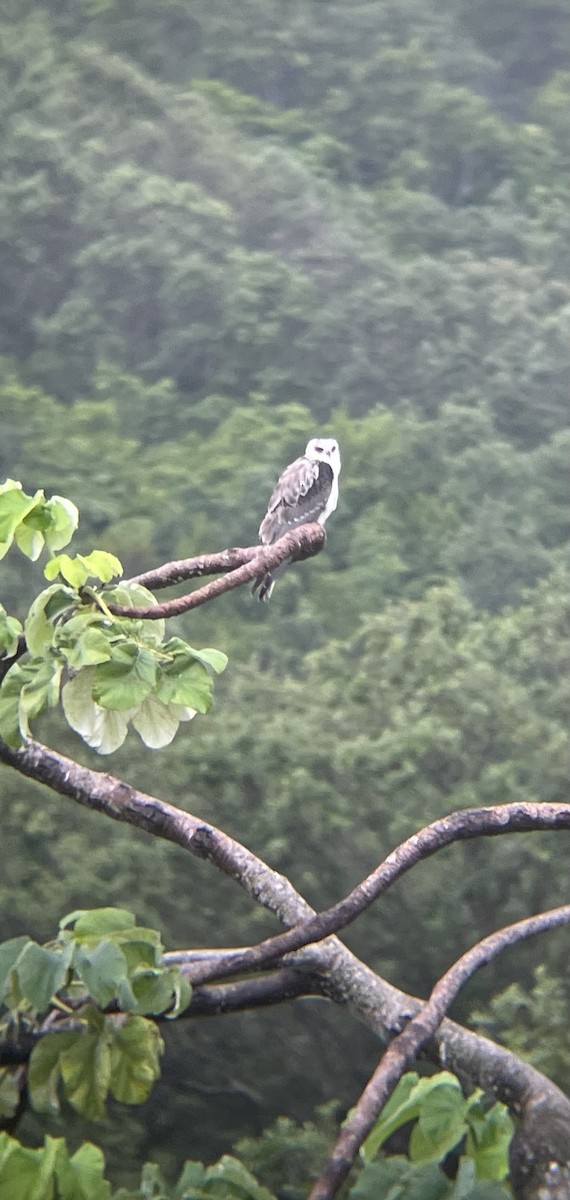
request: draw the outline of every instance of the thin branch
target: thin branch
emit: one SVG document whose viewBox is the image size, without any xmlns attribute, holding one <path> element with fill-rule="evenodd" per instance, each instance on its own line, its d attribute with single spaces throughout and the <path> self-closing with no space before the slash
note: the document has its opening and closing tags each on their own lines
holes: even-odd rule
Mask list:
<svg viewBox="0 0 570 1200">
<path fill-rule="evenodd" d="M 10 669 L 26 652 L 27 648 L 24 636 L 20 635 L 18 639 L 17 647 L 13 655 L 7 656 L 5 652 L 0 655 L 0 685 Z"/>
<path fill-rule="evenodd" d="M 136 618 L 154 620 L 177 616 L 194 609 L 285 564 L 314 556 L 321 551 L 325 543 L 325 531 L 321 525 L 314 523 L 301 526 L 287 533 L 271 546 L 258 546 L 253 557 L 250 549 L 225 551 L 219 555 L 201 556 L 199 560 L 185 560 L 201 564 L 201 570 L 193 573 L 198 574 L 212 573 L 203 566 L 209 561 L 216 560 L 215 571 L 228 570 L 227 574 L 180 598 L 151 606 L 127 606 L 109 603 L 109 611 L 115 615 Z M 234 569 L 218 565 L 230 555 L 242 564 Z M 167 572 L 173 567 L 175 576 L 180 572 L 180 563 L 172 563 L 154 573 L 155 579 L 159 571 Z M 137 583 L 150 576 L 137 576 Z M 177 581 L 170 579 L 169 583 Z"/>
<path fill-rule="evenodd" d="M 570 904 L 520 921 L 497 931 L 478 943 L 457 960 L 435 985 L 427 1002 L 390 1044 L 343 1127 L 324 1169 L 310 1192 L 309 1200 L 331 1200 L 347 1177 L 358 1152 L 395 1087 L 422 1047 L 435 1032 L 459 991 L 477 970 L 491 961 L 507 948 L 522 940 L 570 922 Z"/>
<path fill-rule="evenodd" d="M 123 581 L 127 584 L 140 585 L 154 591 L 159 590 L 185 582 L 191 579 L 212 575 L 223 574 L 232 571 L 257 557 L 260 551 L 260 544 L 251 547 L 229 548 L 221 551 L 173 561 L 139 574 Z"/>
<path fill-rule="evenodd" d="M 570 829 L 570 804 L 542 804 L 519 802 L 490 808 L 468 809 L 453 813 L 428 825 L 395 848 L 379 866 L 344 898 L 328 909 L 287 930 L 242 951 L 233 950 L 216 961 L 200 963 L 188 968 L 188 977 L 195 983 L 223 977 L 259 967 L 278 958 L 340 931 L 352 922 L 395 882 L 419 862 L 455 842 L 505 834 L 544 830 Z M 215 863 L 217 850 L 216 842 L 213 838 L 209 856 Z"/>
<path fill-rule="evenodd" d="M 257 978 L 222 984 L 208 985 L 194 989 L 190 1002 L 186 1009 L 178 1015 L 177 1020 L 224 1015 L 281 1004 L 300 998 L 322 999 L 322 986 L 317 978 L 290 968 L 283 968 Z M 64 1032 L 74 1028 L 81 1029 L 82 1025 L 77 1021 L 62 1017 L 58 1024 L 44 1024 L 40 1030 L 33 1030 L 22 1027 L 11 1031 L 7 1038 L 0 1041 L 0 1068 L 18 1065 L 27 1063 L 35 1046 L 46 1034 Z M 168 1020 L 168 1014 L 155 1016 L 154 1020 L 160 1022 Z M 116 1005 L 110 1005 L 105 1012 L 122 1012 Z"/>
</svg>

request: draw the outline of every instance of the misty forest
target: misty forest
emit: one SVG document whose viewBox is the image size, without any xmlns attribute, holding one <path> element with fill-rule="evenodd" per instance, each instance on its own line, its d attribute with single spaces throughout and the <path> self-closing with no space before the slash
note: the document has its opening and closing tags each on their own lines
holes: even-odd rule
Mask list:
<svg viewBox="0 0 570 1200">
<path fill-rule="evenodd" d="M 0 814 L 0 1200 L 466 1200 L 567 1200 L 570 1195 L 570 1070 L 568 700 L 570 77 L 568 0 L 5 0 L 0 7 Z M 342 458 L 339 504 L 326 526 L 303 524 L 263 547 L 257 533 L 278 475 L 314 437 L 336 438 Z M 254 579 L 283 566 L 269 604 L 250 595 Z"/>
</svg>

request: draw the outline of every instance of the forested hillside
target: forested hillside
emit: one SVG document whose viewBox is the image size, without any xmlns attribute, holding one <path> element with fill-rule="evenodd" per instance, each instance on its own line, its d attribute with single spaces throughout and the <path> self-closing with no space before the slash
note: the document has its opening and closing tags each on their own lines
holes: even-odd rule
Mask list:
<svg viewBox="0 0 570 1200">
<path fill-rule="evenodd" d="M 111 768 L 222 826 L 287 874 L 318 907 L 341 897 L 394 843 L 437 815 L 472 804 L 567 799 L 568 408 L 570 151 L 568 133 L 570 11 L 565 0 L 451 0 L 43 0 L 20 0 L 0 15 L 0 414 L 0 473 L 69 497 L 81 507 L 79 549 L 102 547 L 120 556 L 128 576 L 172 558 L 253 542 L 275 477 L 317 431 L 338 437 L 342 453 L 341 497 L 322 556 L 285 573 L 267 607 L 236 591 L 179 622 L 193 644 L 218 646 L 231 657 L 212 718 L 180 733 L 172 748 L 145 757 L 129 742 Z M 0 882 L 2 935 L 48 936 L 63 911 L 100 904 L 125 904 L 181 944 L 244 941 L 246 902 L 179 852 L 103 824 L 3 775 L 0 784 L 6 865 Z M 282 1111 L 303 1117 L 331 1096 L 350 1103 L 367 1071 L 371 1038 L 355 1029 L 351 1046 L 353 1078 L 331 1065 L 328 1040 L 336 1019 L 287 1013 L 171 1032 L 162 1101 L 123 1121 L 132 1147 L 172 1168 L 185 1157 L 220 1153 Z M 566 843 L 546 836 L 464 848 L 423 869 L 355 927 L 346 940 L 398 984 L 421 994 L 463 947 L 499 924 L 562 901 Z M 567 1022 L 566 935 L 559 934 L 501 962 L 472 988 L 466 1010 L 505 988 L 517 970 L 524 988 L 533 989 L 533 965 L 544 961 Z M 534 996 L 527 1053 L 538 1061 L 553 1037 L 553 1075 L 569 1089 L 567 1062 L 545 988 Z M 2 601 L 15 614 L 25 612 L 38 570 L 15 562 L 5 567 Z M 94 762 L 69 731 L 52 721 L 41 733 L 59 747 Z M 194 1038 L 196 1077 L 178 1077 L 178 1041 Z M 120 1180 L 121 1140 L 116 1130 L 108 1140 Z M 185 1109 L 183 1145 L 176 1116 Z"/>
</svg>

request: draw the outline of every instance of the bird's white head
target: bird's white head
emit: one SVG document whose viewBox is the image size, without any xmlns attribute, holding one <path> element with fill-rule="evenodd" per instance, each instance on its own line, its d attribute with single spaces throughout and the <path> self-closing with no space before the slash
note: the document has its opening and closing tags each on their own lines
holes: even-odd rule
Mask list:
<svg viewBox="0 0 570 1200">
<path fill-rule="evenodd" d="M 330 464 L 336 476 L 340 471 L 341 465 L 339 447 L 336 439 L 316 437 L 310 440 L 307 444 L 305 452 L 305 457 L 313 461 L 321 461 Z"/>
</svg>

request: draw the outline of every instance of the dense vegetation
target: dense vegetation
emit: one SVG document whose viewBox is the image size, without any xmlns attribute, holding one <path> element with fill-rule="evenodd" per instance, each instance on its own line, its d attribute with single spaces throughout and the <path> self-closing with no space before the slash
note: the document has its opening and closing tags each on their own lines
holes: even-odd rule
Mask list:
<svg viewBox="0 0 570 1200">
<path fill-rule="evenodd" d="M 433 817 L 467 804 L 565 797 L 568 494 L 564 474 L 567 452 L 568 253 L 567 10 L 564 4 L 361 0 L 162 0 L 47 0 L 3 7 L 1 71 L 0 296 L 0 472 L 81 503 L 80 549 L 97 544 L 119 555 L 128 575 L 170 558 L 252 542 L 275 474 L 317 429 L 339 437 L 343 461 L 340 502 L 323 556 L 284 575 L 267 609 L 236 593 L 180 622 L 186 637 L 230 654 L 214 714 L 149 761 L 127 743 L 112 768 L 237 834 L 321 906 L 340 896 L 396 841 Z M 62 913 L 79 907 L 122 903 L 177 944 L 226 944 L 246 939 L 246 904 L 225 884 L 174 850 L 104 826 L 3 774 L 1 935 L 47 938 Z M 122 1120 L 133 1146 L 172 1169 L 188 1155 L 219 1154 L 284 1110 L 302 1118 L 331 1096 L 349 1102 L 369 1069 L 370 1037 L 351 1032 L 352 1078 L 330 1047 L 350 1038 L 334 1019 L 303 1012 L 233 1017 L 229 1023 L 171 1032 L 160 1104 Z M 548 835 L 450 852 L 444 865 L 427 865 L 349 933 L 347 941 L 397 983 L 421 993 L 461 948 L 500 923 L 558 902 L 565 873 L 564 842 Z M 569 1011 L 563 964 L 569 940 L 560 934 L 517 955 L 528 1028 L 515 1030 L 508 997 L 479 1013 L 480 1022 L 516 1045 L 568 1088 L 568 1060 L 559 1031 Z M 2 602 L 20 616 L 29 604 L 33 567 L 7 565 Z M 479 1008 L 512 979 L 514 956 L 475 985 L 465 1005 Z M 93 761 L 55 720 L 41 732 L 61 747 Z M 193 1038 L 192 1082 L 178 1043 Z M 107 1140 L 122 1156 L 117 1130 Z"/>
</svg>

